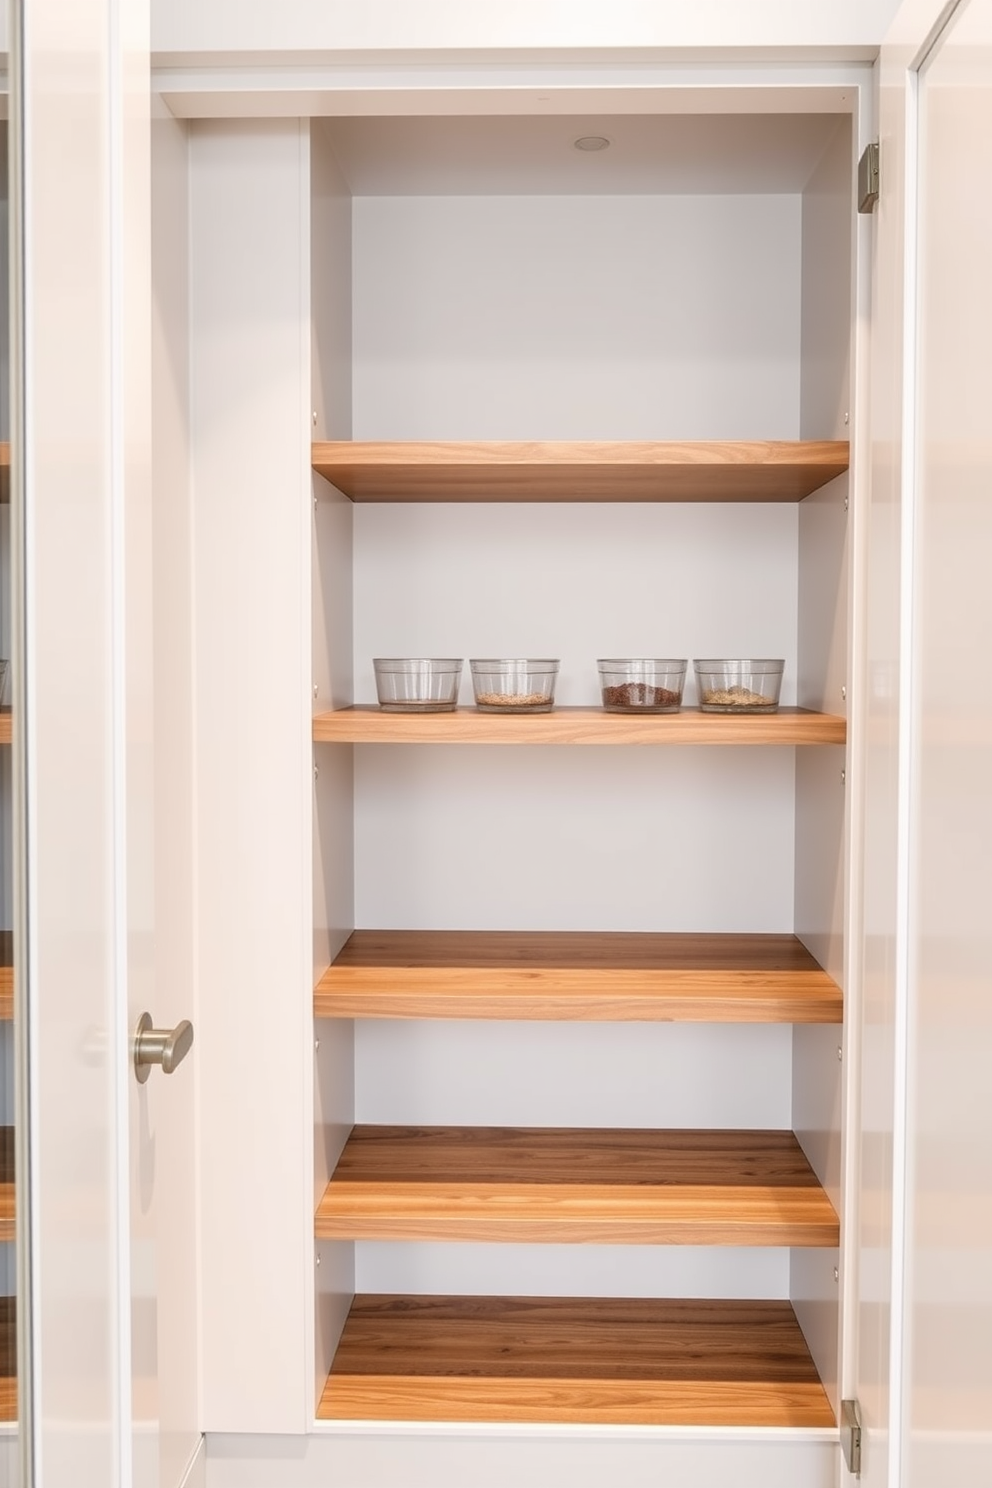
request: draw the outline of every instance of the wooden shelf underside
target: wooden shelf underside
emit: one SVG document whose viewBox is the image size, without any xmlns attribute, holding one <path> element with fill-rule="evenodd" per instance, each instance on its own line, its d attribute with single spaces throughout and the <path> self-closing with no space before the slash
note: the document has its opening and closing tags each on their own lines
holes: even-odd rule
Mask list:
<svg viewBox="0 0 992 1488">
<path fill-rule="evenodd" d="M 314 742 L 434 744 L 677 745 L 805 745 L 844 744 L 846 737 L 846 721 L 843 717 L 794 708 L 781 708 L 771 715 L 731 715 L 704 713 L 690 707 L 676 714 L 640 715 L 607 713 L 599 707 L 562 707 L 545 714 L 491 714 L 467 707 L 444 713 L 401 714 L 382 711 L 377 705 L 358 705 L 314 715 L 313 723 Z"/>
<path fill-rule="evenodd" d="M 334 442 L 314 443 L 311 454 L 313 469 L 356 502 L 798 502 L 849 468 L 849 445 L 841 441 L 662 442 Z"/>
<path fill-rule="evenodd" d="M 795 936 L 774 935 L 356 930 L 316 986 L 313 1005 L 316 1017 L 778 1023 L 841 1023 L 843 1015 L 843 993 Z"/>
<path fill-rule="evenodd" d="M 767 1131 L 355 1126 L 316 1211 L 316 1238 L 561 1243 L 604 1243 L 835 1247 L 839 1242 L 839 1221 L 792 1131 Z"/>
<path fill-rule="evenodd" d="M 319 1420 L 405 1420 L 723 1426 L 834 1427 L 834 1416 L 789 1302 L 749 1301 L 391 1296 L 356 1296 L 318 1408 Z"/>
</svg>

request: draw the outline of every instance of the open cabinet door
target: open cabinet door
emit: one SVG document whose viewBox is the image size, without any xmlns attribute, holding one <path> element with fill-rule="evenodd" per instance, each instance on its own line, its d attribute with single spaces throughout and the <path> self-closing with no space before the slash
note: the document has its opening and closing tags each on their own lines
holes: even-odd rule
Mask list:
<svg viewBox="0 0 992 1488">
<path fill-rule="evenodd" d="M 18 1241 L 28 1317 L 19 1383 L 25 1488 L 178 1488 L 197 1452 L 193 1138 L 195 1054 L 167 1077 L 185 1039 L 134 1039 L 141 1013 L 169 1034 L 191 1010 L 189 798 L 180 750 L 190 710 L 181 703 L 162 747 L 159 726 L 166 704 L 176 713 L 178 691 L 162 658 L 177 635 L 168 625 L 177 600 L 156 560 L 152 471 L 150 123 L 148 0 L 20 0 L 14 7 L 14 418 L 12 422 L 15 601 L 14 757 L 17 992 L 30 1029 L 23 1069 L 27 1128 L 18 1175 Z M 190 689 L 188 658 L 180 687 Z"/>
<path fill-rule="evenodd" d="M 977 678 L 992 625 L 992 590 L 985 571 L 992 544 L 989 329 L 992 318 L 988 265 L 992 260 L 992 210 L 986 185 L 992 173 L 992 0 L 915 0 L 902 8 L 880 60 L 881 191 L 877 221 L 873 342 L 865 894 L 866 941 L 862 1089 L 862 1185 L 856 1383 L 864 1427 L 862 1477 L 873 1488 L 921 1488 L 952 1483 L 967 1488 L 992 1481 L 992 1109 L 986 1077 L 992 1054 L 987 975 L 992 942 L 992 785 L 987 764 L 992 732 L 992 703 Z"/>
</svg>

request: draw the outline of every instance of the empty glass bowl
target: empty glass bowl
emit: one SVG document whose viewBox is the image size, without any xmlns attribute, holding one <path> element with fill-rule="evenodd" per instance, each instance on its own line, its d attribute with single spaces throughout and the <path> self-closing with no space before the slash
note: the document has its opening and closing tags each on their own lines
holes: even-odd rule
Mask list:
<svg viewBox="0 0 992 1488">
<path fill-rule="evenodd" d="M 559 666 L 559 659 L 470 659 L 470 665 L 476 706 L 483 711 L 508 713 L 547 712 L 553 708 L 555 687 Z"/>
<path fill-rule="evenodd" d="M 694 659 L 701 711 L 720 713 L 771 713 L 778 708 L 784 665 L 784 659 Z"/>
<path fill-rule="evenodd" d="M 602 700 L 604 711 L 628 713 L 661 713 L 676 712 L 680 709 L 687 663 L 687 659 L 650 659 L 615 658 L 598 660 Z"/>
<path fill-rule="evenodd" d="M 404 712 L 433 712 L 455 710 L 463 662 L 461 658 L 418 659 L 414 658 L 374 658 L 373 662 L 379 706 L 385 711 Z"/>
</svg>

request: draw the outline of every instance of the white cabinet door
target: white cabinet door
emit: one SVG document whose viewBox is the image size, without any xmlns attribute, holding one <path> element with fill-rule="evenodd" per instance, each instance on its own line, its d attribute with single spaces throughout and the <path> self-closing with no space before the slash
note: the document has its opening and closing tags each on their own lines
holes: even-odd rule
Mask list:
<svg viewBox="0 0 992 1488">
<path fill-rule="evenodd" d="M 992 700 L 981 679 L 992 630 L 992 589 L 988 573 L 992 542 L 992 279 L 992 199 L 992 0 L 963 0 L 918 71 L 918 264 L 913 655 L 910 769 L 910 869 L 908 917 L 909 1089 L 903 1436 L 904 1488 L 992 1483 L 992 1096 L 989 1085 L 992 1051 L 989 969 L 992 952 Z"/>
<path fill-rule="evenodd" d="M 175 760 L 163 759 L 157 724 L 162 598 L 154 584 L 151 437 L 151 306 L 148 32 L 148 0 L 34 0 L 19 7 L 21 47 L 13 122 L 21 190 L 14 227 L 23 286 L 15 347 L 23 394 L 11 431 L 23 475 L 22 521 L 15 523 L 22 664 L 14 695 L 15 771 L 25 852 L 17 890 L 18 976 L 25 976 L 29 1009 L 29 1171 L 18 1174 L 23 1246 L 29 1255 L 33 1353 L 21 1378 L 22 1435 L 29 1452 L 29 1482 L 53 1488 L 176 1488 L 197 1448 L 192 1126 L 195 1054 L 169 1078 L 155 1068 L 146 1084 L 137 1084 L 130 1045 L 139 1014 L 148 1010 L 158 1026 L 174 1024 L 187 1012 L 193 991 L 175 955 L 176 925 L 186 911 L 162 876 L 176 861 L 177 822 L 191 811 Z"/>
<path fill-rule="evenodd" d="M 992 593 L 983 569 L 992 544 L 989 331 L 992 216 L 985 187 L 992 164 L 991 0 L 911 0 L 900 12 L 880 63 L 881 196 L 878 210 L 873 318 L 873 458 L 870 527 L 868 715 L 861 1245 L 857 1378 L 865 1429 L 863 1479 L 869 1488 L 983 1484 L 992 1475 L 992 1111 L 986 1076 L 992 1049 L 987 992 L 992 872 L 992 780 L 988 768 L 992 705 L 981 684 L 982 650 L 992 627 Z"/>
</svg>

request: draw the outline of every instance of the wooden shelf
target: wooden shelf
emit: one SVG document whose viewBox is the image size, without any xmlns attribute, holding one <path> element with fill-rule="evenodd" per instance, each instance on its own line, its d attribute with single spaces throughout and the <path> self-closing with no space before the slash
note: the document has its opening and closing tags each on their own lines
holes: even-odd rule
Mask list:
<svg viewBox="0 0 992 1488">
<path fill-rule="evenodd" d="M 787 1301 L 728 1301 L 368 1295 L 355 1297 L 317 1412 L 322 1420 L 458 1421 L 720 1426 L 834 1427 L 834 1417 L 791 1306 Z"/>
<path fill-rule="evenodd" d="M 841 1023 L 843 1015 L 842 992 L 796 937 L 787 935 L 356 930 L 318 983 L 314 995 L 314 1016 L 352 1018 L 735 1022 L 742 1023 Z"/>
<path fill-rule="evenodd" d="M 15 1132 L 12 1126 L 0 1127 L 0 1242 L 12 1241 L 15 1237 L 15 1159 Z"/>
<path fill-rule="evenodd" d="M 0 1021 L 9 1021 L 13 1015 L 13 936 L 11 931 L 0 931 Z"/>
<path fill-rule="evenodd" d="M 847 735 L 845 718 L 797 708 L 780 708 L 775 714 L 738 716 L 704 713 L 690 707 L 676 714 L 638 715 L 609 713 L 600 708 L 564 707 L 542 714 L 491 714 L 468 707 L 445 713 L 403 714 L 382 711 L 377 705 L 360 705 L 314 715 L 313 723 L 314 742 L 433 744 L 676 745 L 755 745 L 774 746 L 844 744 Z"/>
<path fill-rule="evenodd" d="M 315 1231 L 318 1239 L 360 1239 L 781 1246 L 835 1246 L 840 1242 L 837 1216 L 791 1131 L 359 1126 L 354 1128 L 317 1209 Z"/>
<path fill-rule="evenodd" d="M 0 1298 L 0 1422 L 11 1422 L 17 1419 L 16 1348 L 16 1297 L 4 1296 Z"/>
<path fill-rule="evenodd" d="M 12 741 L 12 721 L 11 710 L 8 706 L 0 709 L 0 745 L 10 745 Z"/>
<path fill-rule="evenodd" d="M 844 441 L 660 442 L 585 442 L 325 442 L 312 445 L 312 468 L 355 502 L 798 502 L 849 468 L 849 445 Z"/>
</svg>

